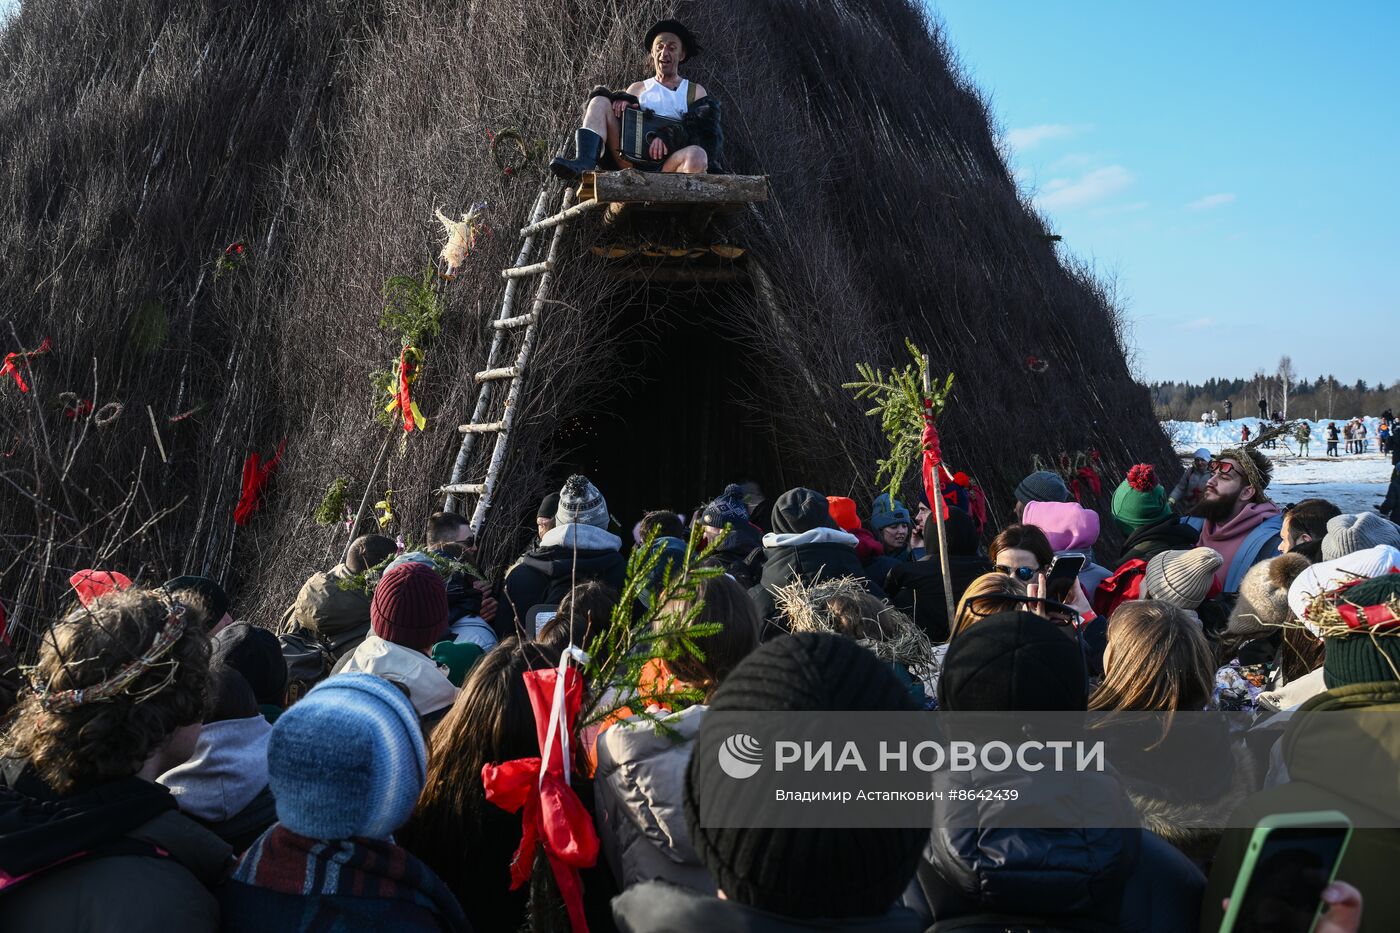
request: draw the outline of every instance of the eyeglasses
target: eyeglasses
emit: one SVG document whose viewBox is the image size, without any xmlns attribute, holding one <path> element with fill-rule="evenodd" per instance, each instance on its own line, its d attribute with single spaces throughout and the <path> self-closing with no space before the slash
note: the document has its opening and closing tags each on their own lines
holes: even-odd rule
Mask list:
<svg viewBox="0 0 1400 933">
<path fill-rule="evenodd" d="M 1027 567 L 1012 567 L 998 564 L 994 566 L 996 572 L 1011 576 L 1022 582 L 1031 582 L 1039 572 L 1039 568 Z"/>
<path fill-rule="evenodd" d="M 1216 460 L 1211 463 L 1210 469 L 1213 474 L 1228 476 L 1234 473 L 1238 473 L 1238 467 L 1232 461 Z"/>
</svg>

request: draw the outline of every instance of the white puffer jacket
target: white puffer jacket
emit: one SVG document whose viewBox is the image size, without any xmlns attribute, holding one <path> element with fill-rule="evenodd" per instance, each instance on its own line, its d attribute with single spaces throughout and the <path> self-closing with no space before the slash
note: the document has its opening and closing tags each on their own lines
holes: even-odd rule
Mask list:
<svg viewBox="0 0 1400 933">
<path fill-rule="evenodd" d="M 596 820 L 602 846 L 617 880 L 623 888 L 656 878 L 713 896 L 717 888 L 691 845 L 683 808 L 685 777 L 694 738 L 708 707 L 696 705 L 664 718 L 674 735 L 660 734 L 650 722 L 642 719 L 625 719 L 602 733 L 597 745 L 598 763 L 595 776 Z"/>
</svg>

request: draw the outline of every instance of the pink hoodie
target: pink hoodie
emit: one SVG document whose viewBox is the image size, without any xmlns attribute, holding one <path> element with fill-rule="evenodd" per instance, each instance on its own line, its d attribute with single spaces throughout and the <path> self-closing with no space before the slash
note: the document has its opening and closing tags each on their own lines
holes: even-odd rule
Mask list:
<svg viewBox="0 0 1400 933">
<path fill-rule="evenodd" d="M 1271 502 L 1263 503 L 1247 503 L 1238 515 L 1224 523 L 1218 524 L 1208 522 L 1203 526 L 1197 546 L 1212 548 L 1222 556 L 1223 563 L 1213 576 L 1217 585 L 1223 587 L 1235 556 L 1248 534 L 1267 519 L 1280 513 L 1279 508 Z"/>
<path fill-rule="evenodd" d="M 1100 519 L 1098 513 L 1083 508 L 1076 503 L 1030 502 L 1023 508 L 1022 521 L 1040 528 L 1046 535 L 1054 552 L 1070 551 L 1089 551 L 1098 539 L 1100 532 Z"/>
</svg>

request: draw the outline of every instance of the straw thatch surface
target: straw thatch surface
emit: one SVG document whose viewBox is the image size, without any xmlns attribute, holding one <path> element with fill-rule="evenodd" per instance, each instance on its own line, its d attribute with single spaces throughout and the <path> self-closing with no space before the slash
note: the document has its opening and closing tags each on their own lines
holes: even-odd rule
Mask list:
<svg viewBox="0 0 1400 933">
<path fill-rule="evenodd" d="M 21 625 L 53 617 L 72 569 L 105 564 L 151 580 L 182 570 L 222 577 L 238 594 L 240 615 L 269 622 L 307 574 L 334 561 L 346 534 L 311 522 L 323 490 L 343 474 L 358 502 L 384 437 L 367 377 L 397 355 L 394 339 L 377 328 L 383 282 L 422 270 L 441 245 L 435 208 L 454 216 L 483 199 L 494 232 L 445 292 L 449 316 L 418 386 L 431 429 L 391 457 L 373 492 L 392 486 L 402 528 L 413 536 L 433 507 L 470 404 L 515 235 L 538 189 L 538 172 L 504 176 L 490 159 L 488 132 L 514 128 L 552 152 L 573 127 L 581 88 L 632 81 L 644 72 L 637 38 L 652 19 L 679 12 L 708 45 L 689 73 L 725 102 L 730 167 L 772 177 L 772 200 L 728 231 L 747 246 L 756 286 L 688 294 L 683 305 L 729 333 L 756 417 L 767 419 L 754 458 L 783 464 L 780 479 L 868 496 L 881 439 L 840 386 L 860 360 L 889 364 L 909 335 L 958 377 L 944 429 L 949 456 L 983 481 L 999 514 L 1033 454 L 1099 447 L 1112 478 L 1136 460 L 1170 463 L 1170 451 L 1124 361 L 1112 299 L 1099 282 L 1057 256 L 1043 223 L 1018 196 L 998 151 L 983 102 L 959 75 L 943 39 L 908 0 L 717 0 L 704 4 L 578 0 L 565 4 L 343 0 L 273 3 L 27 0 L 0 40 L 0 335 L 8 353 L 51 337 L 56 351 L 34 362 L 32 394 L 0 389 L 4 484 L 0 484 L 0 589 Z M 630 403 L 617 390 L 629 349 L 616 324 L 635 288 L 606 278 L 585 248 L 597 222 L 581 225 L 561 273 L 502 496 L 483 544 L 487 564 L 500 565 L 524 544 L 530 506 L 563 468 L 553 442 L 566 419 L 582 410 Z M 245 453 L 269 454 L 284 437 L 287 452 L 263 513 L 242 529 L 231 522 Z M 64 416 L 61 392 L 123 408 L 108 428 Z M 705 402 L 677 391 L 671 417 L 680 425 L 704 422 Z M 242 269 L 216 277 L 214 263 L 232 241 L 245 241 L 250 259 Z M 637 424 L 640 448 L 664 446 L 665 426 Z M 684 507 L 720 490 L 684 487 L 669 504 Z M 643 295 L 653 322 L 676 299 Z M 1050 363 L 1042 374 L 1025 365 L 1031 355 Z"/>
</svg>

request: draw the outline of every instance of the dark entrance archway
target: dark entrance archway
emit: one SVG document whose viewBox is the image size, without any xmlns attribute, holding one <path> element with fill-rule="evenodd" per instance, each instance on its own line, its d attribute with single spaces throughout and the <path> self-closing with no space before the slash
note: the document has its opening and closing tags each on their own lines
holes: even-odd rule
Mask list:
<svg viewBox="0 0 1400 933">
<path fill-rule="evenodd" d="M 622 363 L 616 385 L 602 403 L 572 417 L 561 427 L 556 445 L 560 478 L 571 472 L 585 472 L 605 494 L 612 513 L 628 532 L 645 511 L 663 508 L 687 512 L 721 492 L 726 484 L 747 477 L 756 480 L 771 497 L 786 487 L 773 411 L 764 402 L 768 369 L 735 322 L 734 307 L 754 300 L 746 282 L 697 285 L 649 285 L 639 288 L 612 322 L 606 340 L 617 349 Z"/>
</svg>

